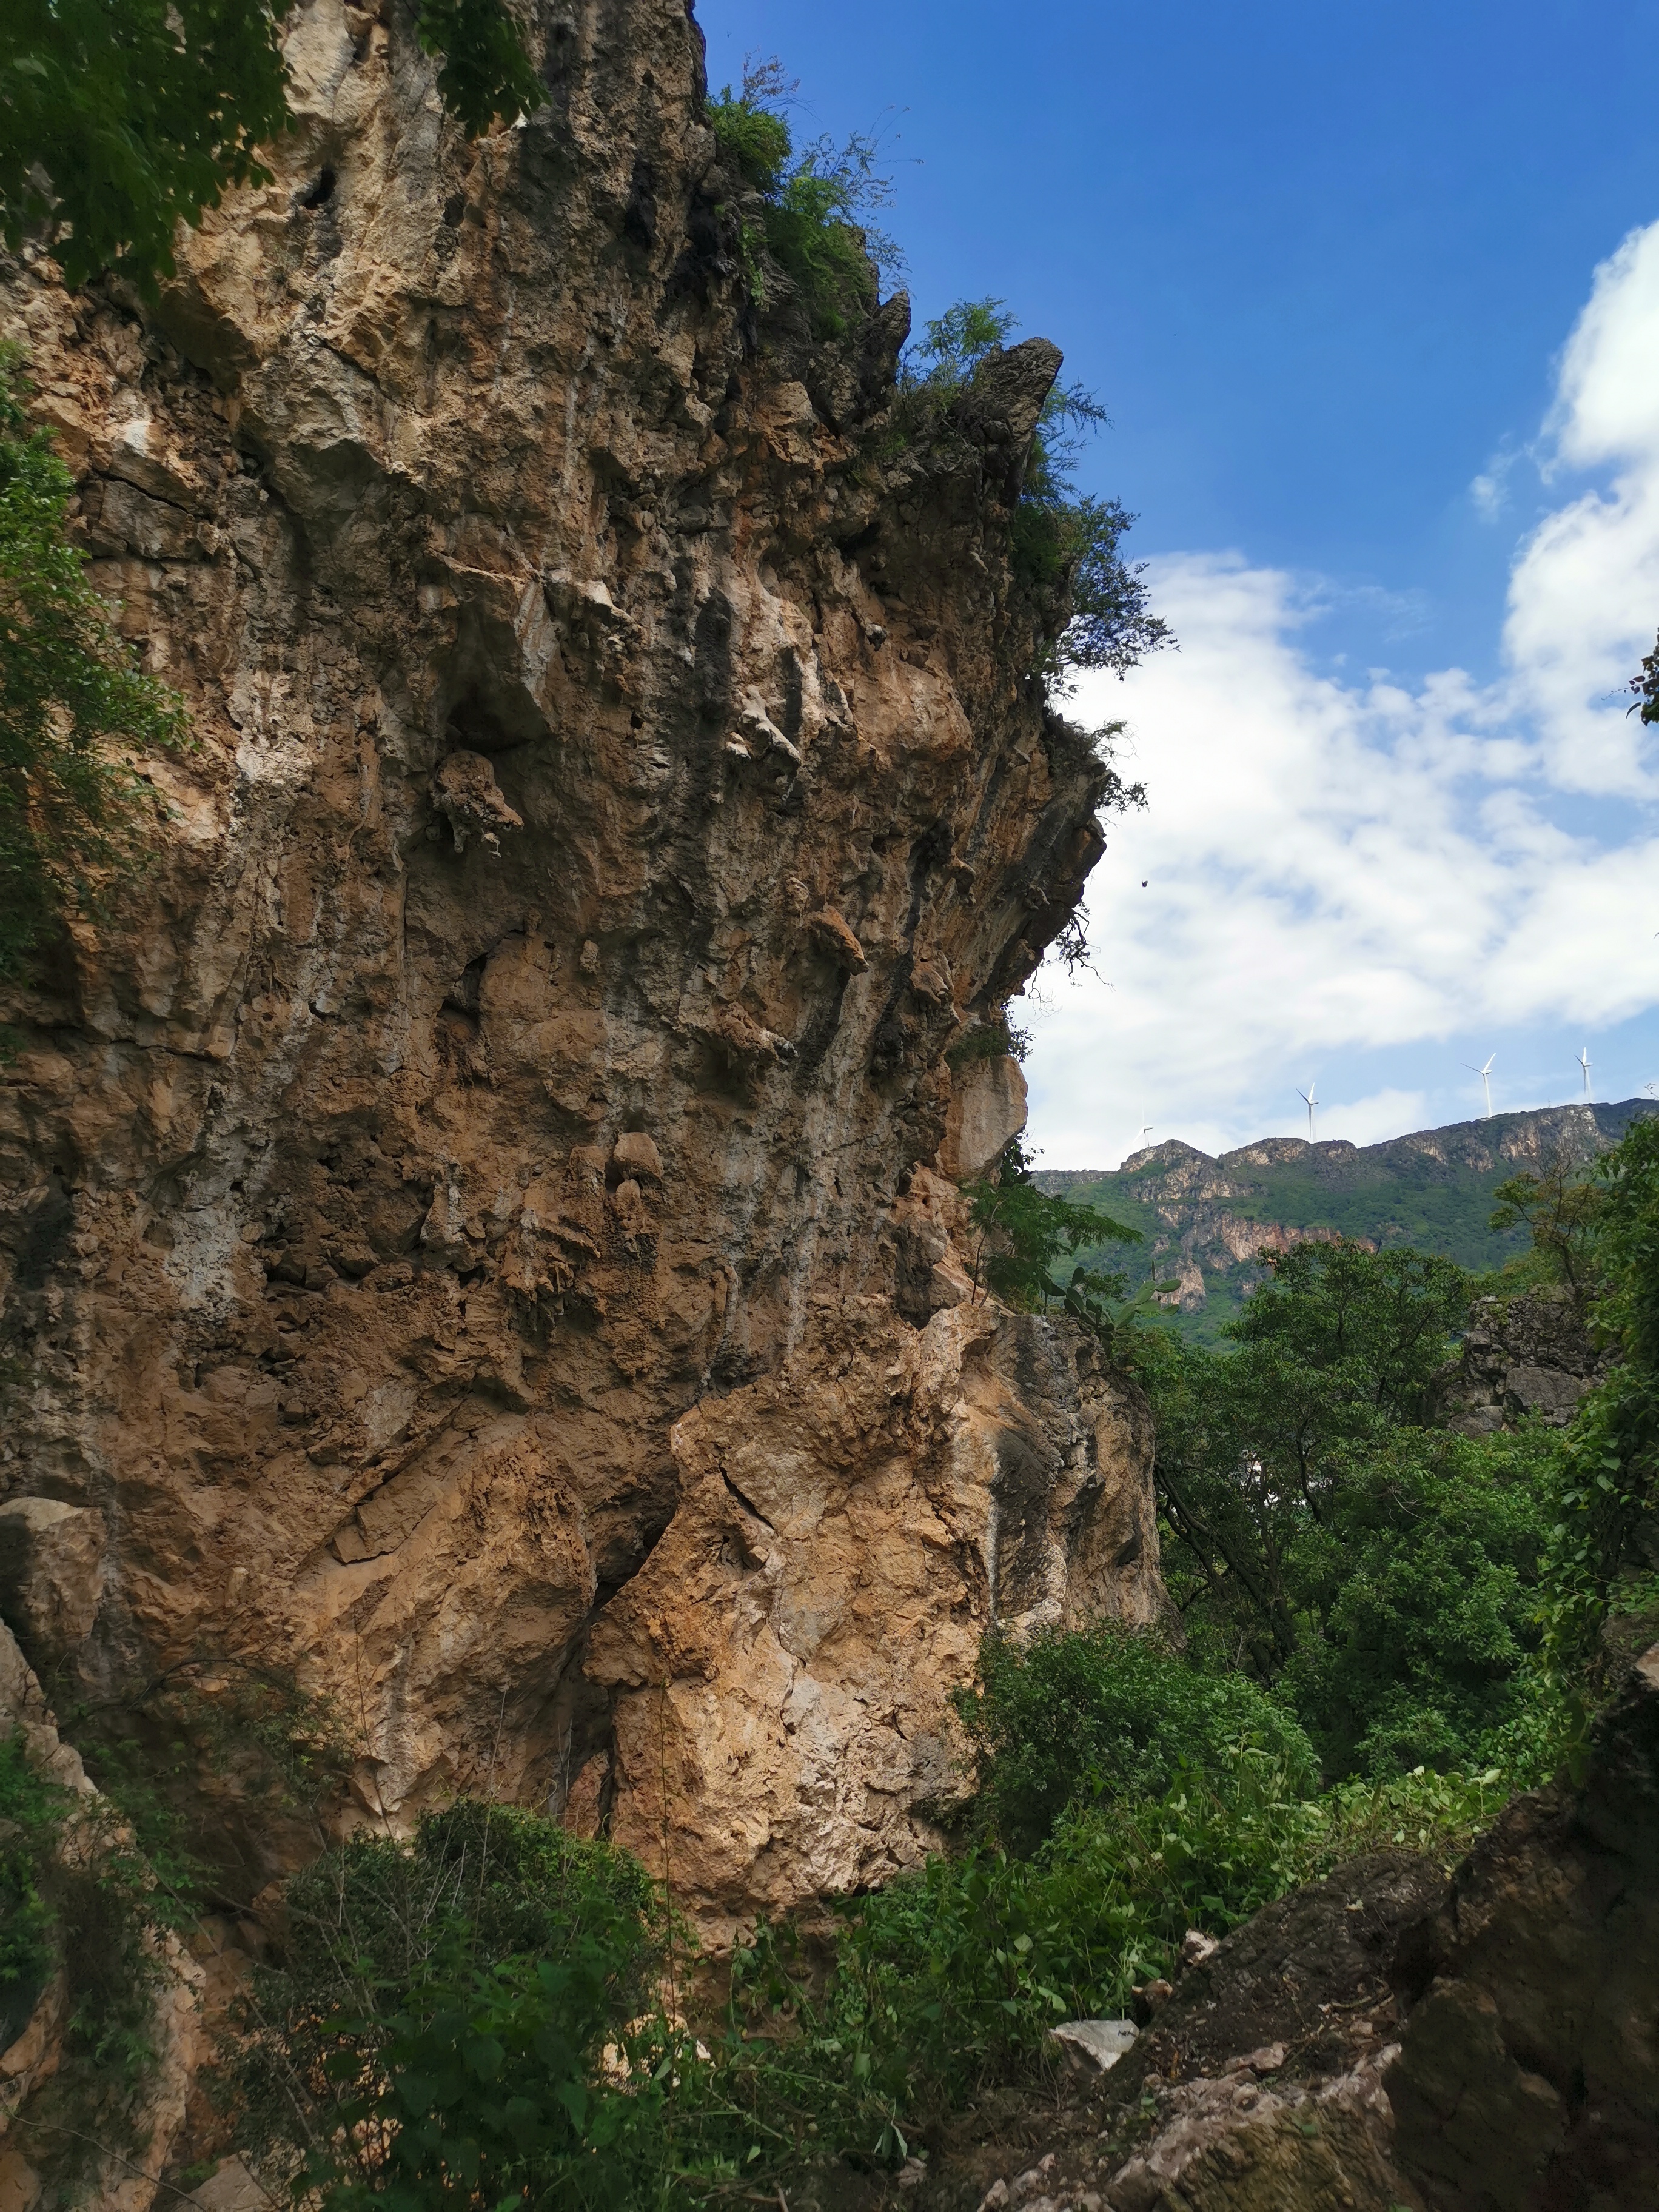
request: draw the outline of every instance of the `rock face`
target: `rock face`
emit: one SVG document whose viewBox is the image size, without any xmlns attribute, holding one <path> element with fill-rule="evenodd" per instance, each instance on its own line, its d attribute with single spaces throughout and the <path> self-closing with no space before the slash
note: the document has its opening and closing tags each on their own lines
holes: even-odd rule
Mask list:
<svg viewBox="0 0 1659 2212">
<path fill-rule="evenodd" d="M 1034 1319 L 1011 1321 L 967 1302 L 940 1311 L 919 1334 L 883 1298 L 824 1298 L 814 1308 L 800 1345 L 779 1373 L 695 1409 L 672 1432 L 681 1478 L 677 1516 L 641 1571 L 594 1623 L 588 1673 L 616 1688 L 616 1834 L 670 1881 L 734 1922 L 750 1908 L 880 1884 L 921 1854 L 915 1810 L 958 1795 L 941 1690 L 970 1674 L 978 1639 L 993 1620 L 1016 1631 L 1110 1609 L 1135 1620 L 1152 1617 L 1159 1602 L 1153 1515 L 1139 1474 L 1152 1442 L 1143 1413 L 1090 1359 Z"/>
<path fill-rule="evenodd" d="M 1584 1785 L 1516 1802 L 1460 1868 L 1425 1942 L 1428 1987 L 1413 2012 L 1387 2089 L 1397 2117 L 1399 2156 L 1435 2212 L 1604 2211 L 1640 2203 L 1659 2170 L 1659 2023 L 1653 1995 L 1659 1984 L 1659 1645 L 1638 1660 L 1626 1691 L 1597 1729 Z"/>
<path fill-rule="evenodd" d="M 0 1474 L 12 1498 L 74 1509 L 90 1622 L 59 1620 L 52 1656 L 106 1692 L 206 1652 L 298 1668 L 356 1741 L 359 1806 L 404 1818 L 457 1788 L 492 1788 L 661 1845 L 664 1786 L 681 1901 L 718 1919 L 914 1857 L 945 1774 L 945 1692 L 992 1614 L 1152 1613 L 1159 1604 L 1144 1417 L 1070 1328 L 975 1304 L 954 1186 L 932 1172 L 953 1105 L 945 1049 L 1030 975 L 1100 851 L 1101 766 L 1029 678 L 1037 629 L 1008 566 L 1009 508 L 1057 353 L 1037 340 L 994 356 L 947 420 L 905 444 L 890 423 L 902 299 L 830 343 L 783 300 L 763 331 L 743 284 L 736 199 L 702 118 L 701 39 L 681 0 L 546 5 L 532 32 L 549 105 L 471 144 L 444 118 L 406 15 L 307 0 L 289 19 L 298 130 L 271 152 L 276 182 L 232 198 L 188 240 L 155 319 L 97 293 L 66 299 L 46 263 L 7 263 L 0 323 L 30 349 L 40 404 L 79 481 L 79 530 L 128 632 L 191 703 L 197 749 L 143 763 L 161 804 L 157 861 L 109 931 L 77 925 L 7 1014 L 24 1043 L 0 1072 L 0 1238 L 10 1395 Z M 33 1582 L 15 1601 L 26 1637 L 47 1601 Z"/>
<path fill-rule="evenodd" d="M 1547 1291 L 1509 1300 L 1483 1299 L 1474 1306 L 1458 1358 L 1435 1379 L 1438 1417 L 1466 1435 L 1489 1435 L 1530 1414 L 1554 1427 L 1570 1423 L 1580 1399 L 1606 1371 L 1603 1358 L 1579 1309 L 1565 1291 Z"/>
</svg>

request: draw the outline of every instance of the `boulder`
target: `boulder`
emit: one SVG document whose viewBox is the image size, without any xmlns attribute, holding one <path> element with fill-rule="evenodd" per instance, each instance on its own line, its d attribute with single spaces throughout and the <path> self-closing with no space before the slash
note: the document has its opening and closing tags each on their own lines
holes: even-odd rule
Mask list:
<svg viewBox="0 0 1659 2212">
<path fill-rule="evenodd" d="M 38 1497 L 12 1499 L 0 1504 L 0 1614 L 10 1624 L 36 1668 L 46 1668 L 68 1656 L 90 1635 L 106 1585 L 107 1538 L 104 1516 L 95 1509 L 77 1507 L 56 1499 Z"/>
<path fill-rule="evenodd" d="M 955 1074 L 939 1160 L 942 1171 L 958 1182 L 971 1181 L 985 1174 L 996 1162 L 1010 1140 L 1025 1128 L 1027 1112 L 1027 1088 L 1019 1062 L 1010 1054 L 974 1060 Z"/>
</svg>

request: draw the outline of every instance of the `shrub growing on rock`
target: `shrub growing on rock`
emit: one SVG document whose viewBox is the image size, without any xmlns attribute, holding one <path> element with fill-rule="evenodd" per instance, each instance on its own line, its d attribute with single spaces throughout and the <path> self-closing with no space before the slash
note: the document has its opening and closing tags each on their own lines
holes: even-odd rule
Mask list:
<svg viewBox="0 0 1659 2212">
<path fill-rule="evenodd" d="M 264 2170 L 338 2209 L 382 2202 L 404 2211 L 460 2203 L 533 2202 L 620 2209 L 635 2204 L 660 2161 L 659 2019 L 650 2021 L 652 1981 L 665 1936 L 651 1879 L 627 1853 L 568 1836 L 555 1822 L 516 1808 L 464 1801 L 423 1819 L 412 1840 L 362 1834 L 326 1853 L 286 1884 L 281 1957 L 255 1970 L 225 2066 L 245 2147 Z"/>
</svg>

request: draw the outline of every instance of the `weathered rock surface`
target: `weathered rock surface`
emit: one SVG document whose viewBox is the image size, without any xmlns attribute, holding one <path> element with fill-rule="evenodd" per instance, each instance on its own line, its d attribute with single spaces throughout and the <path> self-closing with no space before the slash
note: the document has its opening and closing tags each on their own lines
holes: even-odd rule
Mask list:
<svg viewBox="0 0 1659 2212">
<path fill-rule="evenodd" d="M 883 1298 L 822 1298 L 781 1370 L 687 1414 L 673 1431 L 681 1481 L 676 1517 L 642 1570 L 594 1622 L 587 1672 L 616 1689 L 616 1834 L 668 1879 L 734 1922 L 750 1909 L 880 1884 L 923 1855 L 928 1801 L 957 1796 L 945 1692 L 970 1674 L 980 1636 L 994 1620 L 1018 1631 L 1111 1609 L 1133 1620 L 1152 1618 L 1159 1602 L 1153 1509 L 1140 1474 L 1151 1442 L 1143 1408 L 1074 1339 L 1034 1318 L 1013 1320 L 967 1302 L 941 1310 L 918 1335 Z"/>
<path fill-rule="evenodd" d="M 943 1695 L 993 1611 L 1151 1613 L 1159 1602 L 1143 1417 L 1068 1330 L 975 1305 L 953 1186 L 931 1173 L 952 1106 L 945 1048 L 1029 975 L 1099 852 L 1100 764 L 1028 678 L 1036 629 L 1008 568 L 1008 509 L 1058 355 L 1038 340 L 994 357 L 948 425 L 893 455 L 883 427 L 907 309 L 890 301 L 842 344 L 814 342 L 783 302 L 763 343 L 741 277 L 733 192 L 702 116 L 701 39 L 681 0 L 544 8 L 532 34 L 550 104 L 471 144 L 444 117 L 407 15 L 308 0 L 288 19 L 298 129 L 271 151 L 275 183 L 233 196 L 189 239 L 155 321 L 97 292 L 67 300 L 45 263 L 5 264 L 0 324 L 30 349 L 40 405 L 79 481 L 79 529 L 127 632 L 191 703 L 198 748 L 143 763 L 162 805 L 157 861 L 108 932 L 77 926 L 7 1013 L 24 1046 L 0 1071 L 0 1327 L 12 1388 L 0 1472 L 10 1496 L 102 1517 L 95 1619 L 67 1653 L 81 1679 L 111 1692 L 203 1654 L 297 1666 L 356 1740 L 359 1808 L 404 1818 L 450 1790 L 487 1786 L 659 1843 L 664 1727 L 679 1899 L 716 1918 L 913 1857 L 945 1772 Z M 15 1619 L 46 1645 L 33 1581 Z"/>
<path fill-rule="evenodd" d="M 1659 1645 L 1637 1662 L 1626 1692 L 1596 1730 L 1583 1787 L 1555 1790 L 1513 1805 L 1458 1870 L 1427 1939 L 1428 1988 L 1414 2008 L 1386 2088 L 1397 2116 L 1399 2156 L 1436 2212 L 1615 2211 L 1640 2203 L 1659 2172 Z"/>
<path fill-rule="evenodd" d="M 1471 1437 L 1492 1434 L 1531 1414 L 1553 1427 L 1570 1423 L 1580 1399 L 1605 1373 L 1605 1360 L 1577 1303 L 1564 1291 L 1545 1291 L 1509 1300 L 1485 1299 L 1476 1302 L 1456 1359 L 1435 1379 L 1437 1418 Z"/>
<path fill-rule="evenodd" d="M 1026 1125 L 1027 1090 L 1018 1060 L 1011 1055 L 971 1062 L 959 1072 L 954 1082 L 939 1163 L 946 1174 L 965 1181 L 983 1176 L 994 1165 L 1007 1145 Z"/>
</svg>

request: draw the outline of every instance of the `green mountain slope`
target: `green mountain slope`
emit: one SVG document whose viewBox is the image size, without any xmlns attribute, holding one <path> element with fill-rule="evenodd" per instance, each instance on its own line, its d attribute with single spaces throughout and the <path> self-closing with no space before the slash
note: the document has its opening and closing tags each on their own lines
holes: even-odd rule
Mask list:
<svg viewBox="0 0 1659 2212">
<path fill-rule="evenodd" d="M 1526 1243 L 1523 1231 L 1498 1236 L 1487 1226 L 1497 1185 L 1525 1169 L 1537 1169 L 1558 1152 L 1580 1162 L 1615 1144 L 1634 1117 L 1659 1110 L 1654 1102 L 1636 1098 L 1618 1104 L 1576 1106 L 1500 1115 L 1359 1147 L 1344 1140 L 1264 1139 L 1213 1158 L 1176 1139 L 1132 1155 L 1117 1171 L 1038 1170 L 1036 1179 L 1042 1189 L 1095 1207 L 1143 1233 L 1139 1246 L 1108 1245 L 1089 1256 L 1126 1274 L 1132 1288 L 1152 1276 L 1177 1284 L 1176 1310 L 1184 1331 L 1210 1339 L 1233 1316 L 1262 1272 L 1257 1255 L 1311 1236 L 1339 1236 L 1378 1246 L 1405 1244 L 1442 1254 L 1475 1271 L 1496 1267 Z"/>
</svg>

